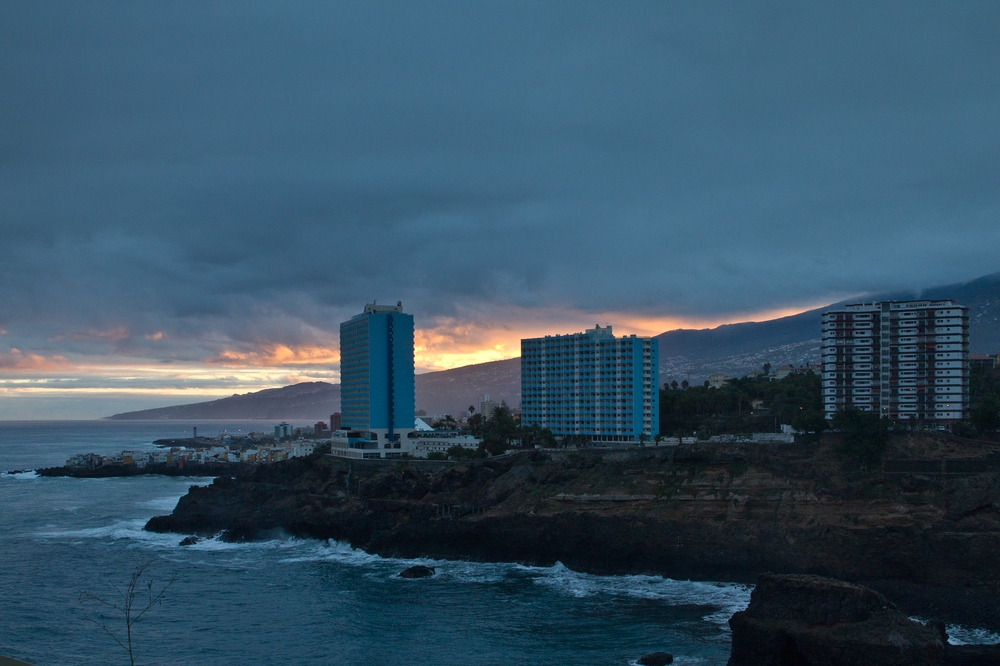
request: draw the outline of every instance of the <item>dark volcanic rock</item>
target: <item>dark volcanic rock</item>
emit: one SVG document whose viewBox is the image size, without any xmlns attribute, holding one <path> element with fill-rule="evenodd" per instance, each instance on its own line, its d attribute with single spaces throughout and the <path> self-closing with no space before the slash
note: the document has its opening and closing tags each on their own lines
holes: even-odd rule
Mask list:
<svg viewBox="0 0 1000 666">
<path fill-rule="evenodd" d="M 179 545 L 182 546 L 189 546 L 197 544 L 199 540 L 196 536 L 188 536 L 181 541 Z"/>
<path fill-rule="evenodd" d="M 941 664 L 944 648 L 937 631 L 932 628 L 910 620 L 880 594 L 865 587 L 819 576 L 762 574 L 746 611 L 736 613 L 729 621 L 734 634 L 729 666 L 861 665 L 928 666 Z"/>
<path fill-rule="evenodd" d="M 840 473 L 841 463 L 831 455 L 835 442 L 828 437 L 821 445 L 693 445 L 658 451 L 547 451 L 536 459 L 528 452 L 447 466 L 423 462 L 352 461 L 318 456 L 236 469 L 207 486 L 192 487 L 170 515 L 151 518 L 147 530 L 243 541 L 286 535 L 337 540 L 385 557 L 504 561 L 543 566 L 561 562 L 570 569 L 597 574 L 658 574 L 675 578 L 752 582 L 760 573 L 817 574 L 864 584 L 890 597 L 905 614 L 1000 631 L 1000 511 L 982 505 L 994 484 L 937 482 L 925 492 L 913 494 L 875 473 L 859 481 Z M 962 516 L 957 523 L 946 518 L 946 502 Z M 920 435 L 923 445 L 933 445 L 933 437 Z M 834 609 L 815 608 L 812 612 L 831 614 Z M 742 465 L 751 471 L 733 474 Z"/>
<path fill-rule="evenodd" d="M 640 666 L 664 666 L 673 662 L 673 657 L 670 653 L 662 652 L 653 652 L 640 658 L 637 662 Z"/>
<path fill-rule="evenodd" d="M 435 572 L 434 568 L 421 565 L 415 565 L 404 570 L 398 574 L 399 577 L 404 578 L 421 578 L 433 576 Z"/>
<path fill-rule="evenodd" d="M 959 646 L 945 645 L 943 666 L 995 666 L 1000 665 L 1000 645 L 963 645 Z"/>
</svg>

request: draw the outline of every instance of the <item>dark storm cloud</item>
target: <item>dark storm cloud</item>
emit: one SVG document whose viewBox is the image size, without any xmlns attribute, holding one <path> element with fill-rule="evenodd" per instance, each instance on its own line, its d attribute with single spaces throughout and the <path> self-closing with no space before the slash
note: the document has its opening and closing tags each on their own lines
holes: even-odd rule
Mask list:
<svg viewBox="0 0 1000 666">
<path fill-rule="evenodd" d="M 0 265 L 0 327 L 34 350 L 95 351 L 195 360 L 231 343 L 328 343 L 338 321 L 374 298 L 401 299 L 422 317 L 454 316 L 465 306 L 480 312 L 544 308 L 708 317 L 802 304 L 858 292 L 961 280 L 997 270 L 1000 76 L 1000 9 L 993 3 L 686 4 L 370 3 L 24 2 L 0 8 L 0 222 L 5 260 Z"/>
</svg>

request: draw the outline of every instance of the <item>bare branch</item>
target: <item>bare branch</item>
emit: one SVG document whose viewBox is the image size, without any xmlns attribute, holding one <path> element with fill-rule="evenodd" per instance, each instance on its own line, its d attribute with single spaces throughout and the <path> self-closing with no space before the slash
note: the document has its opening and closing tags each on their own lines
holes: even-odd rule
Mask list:
<svg viewBox="0 0 1000 666">
<path fill-rule="evenodd" d="M 130 577 L 127 585 L 122 589 L 112 581 L 107 581 L 121 599 L 121 606 L 102 597 L 87 591 L 81 593 L 81 600 L 89 599 L 114 610 L 123 616 L 126 633 L 124 641 L 114 634 L 109 628 L 103 614 L 99 621 L 87 618 L 98 625 L 121 647 L 128 652 L 131 665 L 135 665 L 135 656 L 132 635 L 132 627 L 154 606 L 163 602 L 167 589 L 179 579 L 175 575 L 154 595 L 153 581 L 149 580 L 145 585 L 147 596 L 147 604 L 140 609 L 136 604 L 136 595 L 141 593 L 142 578 L 147 569 L 153 564 L 154 560 L 146 560 L 136 566 Z"/>
</svg>

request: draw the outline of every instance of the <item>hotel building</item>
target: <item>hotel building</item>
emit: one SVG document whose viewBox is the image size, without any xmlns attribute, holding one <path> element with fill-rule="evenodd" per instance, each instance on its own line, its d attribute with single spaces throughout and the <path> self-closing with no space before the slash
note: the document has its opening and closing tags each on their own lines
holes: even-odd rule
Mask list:
<svg viewBox="0 0 1000 666">
<path fill-rule="evenodd" d="M 599 326 L 581 333 L 521 340 L 521 424 L 527 426 L 537 425 L 549 429 L 557 436 L 582 435 L 601 442 L 638 442 L 643 435 L 648 439 L 655 437 L 659 426 L 658 383 L 658 341 L 652 338 L 631 336 L 614 337 L 611 326 L 603 328 Z"/>
<path fill-rule="evenodd" d="M 854 304 L 824 313 L 822 318 L 823 396 L 825 416 L 829 419 L 839 410 L 852 407 L 880 414 L 883 418 L 949 421 L 967 418 L 969 411 L 969 309 L 950 300 L 864 303 Z"/>
<path fill-rule="evenodd" d="M 408 434 L 414 430 L 414 321 L 412 315 L 404 313 L 401 302 L 394 306 L 366 305 L 363 312 L 340 325 L 341 378 L 341 399 L 340 428 L 332 438 L 333 454 L 347 454 L 336 449 L 362 449 L 344 457 L 370 458 L 397 457 L 409 450 Z"/>
</svg>

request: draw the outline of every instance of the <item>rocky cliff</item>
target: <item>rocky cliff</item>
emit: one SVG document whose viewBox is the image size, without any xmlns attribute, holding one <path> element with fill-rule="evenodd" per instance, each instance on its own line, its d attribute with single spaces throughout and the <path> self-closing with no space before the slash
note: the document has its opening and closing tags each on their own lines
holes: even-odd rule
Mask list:
<svg viewBox="0 0 1000 666">
<path fill-rule="evenodd" d="M 1000 630 L 1000 477 L 995 473 L 953 477 L 890 475 L 873 471 L 845 472 L 831 454 L 832 441 L 828 437 L 818 444 L 774 445 L 702 445 L 626 451 L 532 451 L 463 464 L 348 462 L 328 457 L 294 460 L 217 479 L 211 486 L 191 489 L 171 515 L 151 519 L 146 529 L 191 534 L 225 533 L 227 539 L 252 539 L 278 527 L 294 534 L 342 540 L 373 553 L 409 557 L 422 556 L 547 564 L 559 561 L 572 568 L 597 573 L 656 573 L 671 577 L 752 582 L 762 572 L 818 574 L 867 584 L 888 594 L 906 613 Z M 993 447 L 928 436 L 898 438 L 890 455 L 901 458 L 986 457 Z"/>
</svg>

